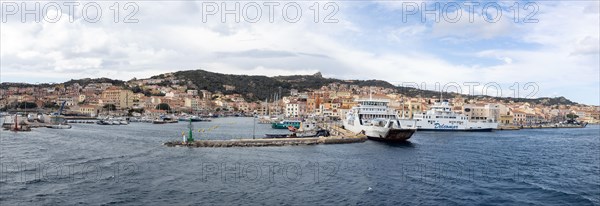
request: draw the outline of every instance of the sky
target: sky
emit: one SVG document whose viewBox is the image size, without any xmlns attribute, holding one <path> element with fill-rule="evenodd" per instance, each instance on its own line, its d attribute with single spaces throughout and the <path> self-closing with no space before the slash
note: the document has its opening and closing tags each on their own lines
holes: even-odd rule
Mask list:
<svg viewBox="0 0 600 206">
<path fill-rule="evenodd" d="M 381 79 L 397 85 L 413 86 L 433 90 L 445 89 L 457 92 L 528 98 L 564 96 L 579 103 L 600 105 L 600 1 L 485 1 L 481 2 L 447 1 L 268 1 L 133 1 L 129 2 L 103 1 L 41 1 L 39 9 L 35 11 L 35 2 L 0 1 L 0 81 L 37 83 L 48 82 L 63 82 L 71 79 L 104 77 L 123 80 L 148 77 L 163 73 L 184 70 L 201 69 L 219 73 L 276 76 L 282 75 L 322 73 L 324 77 L 346 79 Z M 24 10 L 32 10 L 40 16 L 39 22 Z M 73 2 L 78 4 L 69 10 Z"/>
</svg>

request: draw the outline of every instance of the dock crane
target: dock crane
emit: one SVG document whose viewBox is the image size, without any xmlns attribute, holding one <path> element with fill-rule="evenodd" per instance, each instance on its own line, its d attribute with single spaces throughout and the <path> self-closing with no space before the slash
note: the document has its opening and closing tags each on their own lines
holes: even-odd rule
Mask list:
<svg viewBox="0 0 600 206">
<path fill-rule="evenodd" d="M 53 115 L 57 115 L 55 116 L 61 115 L 65 105 L 66 101 L 63 101 L 60 108 L 57 112 L 52 114 Z"/>
</svg>

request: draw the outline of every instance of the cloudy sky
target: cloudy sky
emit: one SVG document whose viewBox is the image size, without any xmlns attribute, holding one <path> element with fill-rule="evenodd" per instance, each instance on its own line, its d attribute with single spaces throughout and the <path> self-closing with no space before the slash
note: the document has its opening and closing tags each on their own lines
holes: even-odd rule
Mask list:
<svg viewBox="0 0 600 206">
<path fill-rule="evenodd" d="M 599 1 L 539 1 L 535 2 L 505 1 L 492 5 L 482 2 L 472 8 L 462 2 L 456 3 L 440 2 L 436 10 L 436 2 L 404 1 L 337 1 L 327 2 L 304 1 L 266 2 L 273 5 L 273 12 L 262 2 L 240 1 L 240 21 L 236 23 L 235 14 L 221 16 L 224 9 L 234 9 L 236 1 L 228 1 L 225 6 L 216 1 L 142 1 L 127 5 L 121 1 L 117 8 L 112 1 L 97 1 L 102 14 L 97 19 L 94 5 L 83 8 L 89 1 L 79 2 L 72 13 L 63 2 L 40 2 L 41 22 L 35 22 L 34 15 L 28 14 L 22 23 L 23 4 L 2 1 L 0 32 L 1 82 L 61 82 L 71 79 L 91 77 L 105 77 L 128 80 L 134 77 L 143 78 L 162 73 L 181 70 L 200 69 L 223 73 L 273 76 L 278 75 L 322 73 L 326 77 L 346 79 L 381 79 L 397 84 L 424 86 L 428 89 L 435 89 L 435 81 L 443 85 L 462 85 L 461 91 L 466 94 L 469 90 L 465 85 L 476 81 L 475 93 L 482 93 L 483 85 L 499 85 L 503 96 L 536 97 L 564 96 L 580 103 L 600 105 Z M 437 11 L 440 15 L 437 22 L 434 14 L 425 14 L 424 9 Z M 496 88 L 490 87 L 487 94 L 496 95 Z M 26 6 L 31 10 L 35 5 L 29 1 Z M 301 13 L 299 17 L 294 6 L 299 6 Z M 116 23 L 115 11 L 120 10 Z M 256 5 L 260 6 L 261 12 L 257 13 Z"/>
</svg>

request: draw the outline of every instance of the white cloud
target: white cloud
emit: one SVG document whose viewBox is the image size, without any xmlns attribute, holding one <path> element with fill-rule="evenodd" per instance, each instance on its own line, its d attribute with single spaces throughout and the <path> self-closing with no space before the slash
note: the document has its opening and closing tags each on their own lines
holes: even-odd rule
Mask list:
<svg viewBox="0 0 600 206">
<path fill-rule="evenodd" d="M 453 17 L 458 16 L 456 20 L 449 21 L 443 20 L 433 25 L 433 30 L 432 34 L 436 37 L 457 37 L 457 38 L 474 40 L 483 39 L 491 39 L 496 37 L 515 34 L 517 32 L 518 28 L 510 17 L 503 15 L 495 19 L 485 20 L 483 14 L 476 12 L 471 14 L 474 19 L 470 19 L 468 10 L 460 9 L 462 10 L 457 10 L 448 14 L 448 16 Z"/>
<path fill-rule="evenodd" d="M 468 82 L 472 81 L 509 83 L 514 82 L 537 82 L 540 86 L 540 95 L 553 93 L 559 87 L 579 87 L 592 91 L 589 85 L 598 84 L 598 45 L 599 27 L 590 25 L 598 25 L 598 12 L 591 7 L 596 3 L 552 3 L 540 2 L 539 24 L 514 24 L 507 15 L 497 23 L 484 22 L 481 16 L 475 16 L 476 22 L 460 21 L 456 23 L 442 22 L 433 25 L 425 24 L 400 25 L 387 22 L 374 22 L 377 30 L 368 30 L 366 26 L 349 20 L 355 10 L 343 10 L 347 6 L 340 1 L 339 24 L 314 23 L 307 8 L 301 21 L 292 25 L 277 17 L 277 23 L 262 22 L 253 24 L 212 21 L 202 23 L 198 2 L 140 2 L 139 24 L 129 24 L 106 22 L 90 24 L 77 17 L 75 22 L 70 23 L 64 13 L 61 23 L 7 23 L 2 25 L 1 41 L 2 81 L 28 76 L 39 81 L 45 78 L 65 79 L 103 76 L 127 80 L 134 77 L 142 78 L 161 73 L 187 69 L 205 69 L 216 72 L 265 75 L 312 74 L 318 71 L 329 77 L 360 79 L 383 79 L 394 83 L 407 82 Z M 494 41 L 506 36 L 517 39 L 517 44 L 524 43 L 538 46 L 533 48 L 488 49 L 473 53 L 450 49 L 451 54 L 461 53 L 465 58 L 480 59 L 490 58 L 499 62 L 491 66 L 470 66 L 450 62 L 424 45 L 432 40 L 443 39 L 466 45 L 473 40 Z M 590 102 L 594 97 L 575 96 L 581 100 Z M 361 14 L 366 17 L 373 14 Z"/>
<path fill-rule="evenodd" d="M 580 40 L 579 40 L 575 46 L 574 50 L 572 53 L 577 55 L 581 55 L 598 54 L 600 51 L 600 42 L 598 37 L 594 37 L 588 36 L 584 38 Z"/>
</svg>

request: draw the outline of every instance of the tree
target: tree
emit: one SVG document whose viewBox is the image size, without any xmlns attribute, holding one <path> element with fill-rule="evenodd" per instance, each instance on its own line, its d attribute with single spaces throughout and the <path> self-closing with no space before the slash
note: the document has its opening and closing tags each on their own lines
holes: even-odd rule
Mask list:
<svg viewBox="0 0 600 206">
<path fill-rule="evenodd" d="M 142 114 L 144 113 L 144 108 L 140 108 L 138 109 L 129 109 L 128 111 L 128 115 L 131 116 L 132 116 L 132 115 L 134 112 Z"/>
<path fill-rule="evenodd" d="M 578 115 L 571 113 L 566 115 L 567 117 L 567 118 L 571 119 L 575 119 L 579 117 Z"/>
<path fill-rule="evenodd" d="M 171 109 L 169 105 L 165 103 L 161 103 L 157 105 L 155 109 L 160 110 L 165 110 L 170 111 Z"/>
<path fill-rule="evenodd" d="M 132 87 L 131 89 L 133 93 L 143 93 L 144 91 L 143 89 L 136 85 L 137 86 Z"/>
<path fill-rule="evenodd" d="M 22 109 L 32 109 L 37 108 L 37 104 L 36 104 L 32 102 L 20 102 L 18 103 L 17 104 L 17 108 Z"/>
<path fill-rule="evenodd" d="M 107 104 L 103 106 L 103 109 L 111 111 L 116 110 L 116 106 L 113 104 Z"/>
<path fill-rule="evenodd" d="M 43 105 L 44 108 L 48 108 L 55 109 L 59 108 L 60 106 L 54 102 L 45 102 Z"/>
</svg>

